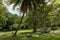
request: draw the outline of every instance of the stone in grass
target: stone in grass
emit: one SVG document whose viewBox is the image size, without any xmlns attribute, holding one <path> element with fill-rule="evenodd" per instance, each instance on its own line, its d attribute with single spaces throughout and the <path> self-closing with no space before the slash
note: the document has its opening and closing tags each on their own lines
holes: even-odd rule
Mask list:
<svg viewBox="0 0 60 40">
<path fill-rule="evenodd" d="M 26 34 L 26 37 L 30 37 L 29 38 L 34 36 L 31 35 L 33 34 Z"/>
</svg>

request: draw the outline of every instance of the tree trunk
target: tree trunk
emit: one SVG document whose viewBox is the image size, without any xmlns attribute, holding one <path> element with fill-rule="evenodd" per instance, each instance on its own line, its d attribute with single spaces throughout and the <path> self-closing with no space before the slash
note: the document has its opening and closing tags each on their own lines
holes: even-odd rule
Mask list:
<svg viewBox="0 0 60 40">
<path fill-rule="evenodd" d="M 34 25 L 33 32 L 34 32 L 38 31 L 36 29 L 36 18 L 34 18 Z"/>
<path fill-rule="evenodd" d="M 33 12 L 33 17 L 34 15 L 33 21 L 34 19 L 33 23 L 34 21 L 33 26 L 34 24 L 33 31 L 34 32 L 38 31 L 37 30 L 37 9 L 35 8 Z"/>
<path fill-rule="evenodd" d="M 46 25 L 46 13 L 43 13 L 42 22 L 41 34 L 42 33 L 46 33 L 47 28 Z"/>
<path fill-rule="evenodd" d="M 42 26 L 41 31 L 41 33 L 46 33 L 47 28 L 46 27 L 45 22 Z"/>
<path fill-rule="evenodd" d="M 21 21 L 19 23 L 18 27 L 13 35 L 14 36 L 16 36 L 17 32 L 18 31 L 20 26 L 21 26 L 22 21 L 24 17 L 24 13 L 25 14 L 24 12 L 22 18 L 21 16 Z"/>
</svg>

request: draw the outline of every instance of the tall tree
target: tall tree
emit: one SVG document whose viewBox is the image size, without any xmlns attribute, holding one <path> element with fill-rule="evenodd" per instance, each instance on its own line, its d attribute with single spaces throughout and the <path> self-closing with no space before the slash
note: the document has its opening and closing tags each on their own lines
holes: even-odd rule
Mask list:
<svg viewBox="0 0 60 40">
<path fill-rule="evenodd" d="M 10 3 L 15 3 L 14 7 L 19 4 L 21 4 L 20 8 L 22 13 L 23 11 L 23 14 L 21 18 L 20 22 L 16 31 L 13 36 L 16 36 L 18 30 L 21 24 L 24 17 L 24 15 L 27 11 L 28 9 L 31 10 L 32 10 L 32 8 L 36 9 L 37 5 L 40 1 L 41 0 L 10 0 Z"/>
<path fill-rule="evenodd" d="M 57 5 L 55 4 L 60 0 L 56 1 L 58 0 L 50 0 L 48 1 L 44 0 L 42 4 L 43 4 L 43 9 L 42 14 L 43 12 L 42 16 L 42 20 L 43 24 L 42 22 L 42 28 L 41 33 L 45 33 L 47 29 L 47 27 L 46 22 L 48 13 L 53 11 L 54 10 L 55 10 Z M 49 3 L 50 3 L 50 4 L 49 5 Z"/>
<path fill-rule="evenodd" d="M 5 10 L 3 9 L 5 9 L 2 4 L 2 1 L 0 0 L 0 29 L 5 26 L 7 19 L 5 15 Z"/>
</svg>

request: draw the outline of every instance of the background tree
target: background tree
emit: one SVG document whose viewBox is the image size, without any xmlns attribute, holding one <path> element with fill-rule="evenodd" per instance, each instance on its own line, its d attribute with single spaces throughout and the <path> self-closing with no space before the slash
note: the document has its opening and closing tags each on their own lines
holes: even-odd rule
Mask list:
<svg viewBox="0 0 60 40">
<path fill-rule="evenodd" d="M 0 30 L 6 23 L 7 19 L 4 13 L 5 13 L 5 11 L 1 1 L 0 2 Z"/>
</svg>

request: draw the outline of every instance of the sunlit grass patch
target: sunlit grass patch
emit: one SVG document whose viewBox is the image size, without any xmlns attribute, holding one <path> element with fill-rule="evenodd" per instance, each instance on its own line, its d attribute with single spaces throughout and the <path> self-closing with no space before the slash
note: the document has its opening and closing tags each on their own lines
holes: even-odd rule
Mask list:
<svg viewBox="0 0 60 40">
<path fill-rule="evenodd" d="M 12 36 L 14 32 L 15 31 L 5 32 L 0 32 L 0 40 L 60 40 L 60 34 L 51 34 L 53 33 L 42 34 L 35 32 L 37 33 L 32 33 L 32 30 L 19 30 L 17 34 L 17 36 L 13 37 Z M 31 37 L 26 37 L 26 34 L 31 34 L 33 36 Z"/>
</svg>

